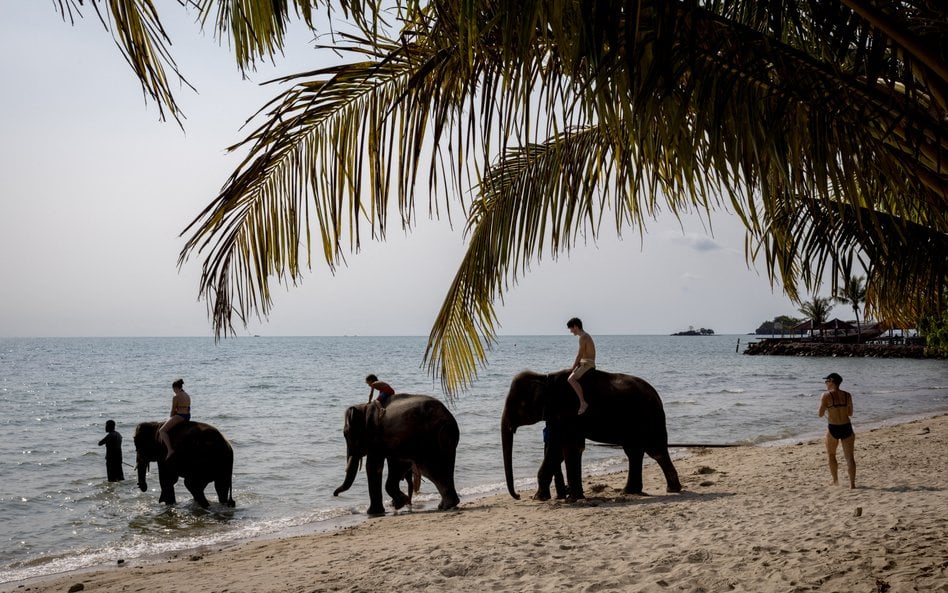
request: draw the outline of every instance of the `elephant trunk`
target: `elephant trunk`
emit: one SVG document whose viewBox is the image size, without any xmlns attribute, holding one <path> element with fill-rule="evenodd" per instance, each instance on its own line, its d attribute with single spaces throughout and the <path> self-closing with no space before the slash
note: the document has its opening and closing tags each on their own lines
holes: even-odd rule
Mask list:
<svg viewBox="0 0 948 593">
<path fill-rule="evenodd" d="M 138 459 L 136 468 L 138 475 L 138 485 L 141 491 L 147 491 L 147 482 L 145 477 L 148 467 L 149 463 L 143 459 Z"/>
<path fill-rule="evenodd" d="M 511 496 L 515 499 L 521 499 L 514 486 L 514 482 L 512 462 L 512 456 L 513 436 L 516 429 L 505 422 L 502 422 L 501 430 L 502 438 L 503 458 L 506 481 L 508 490 Z"/>
<path fill-rule="evenodd" d="M 334 491 L 333 495 L 337 496 L 342 492 L 347 491 L 352 486 L 359 468 L 361 458 L 354 456 L 349 456 L 347 460 L 346 475 L 343 484 Z"/>
</svg>

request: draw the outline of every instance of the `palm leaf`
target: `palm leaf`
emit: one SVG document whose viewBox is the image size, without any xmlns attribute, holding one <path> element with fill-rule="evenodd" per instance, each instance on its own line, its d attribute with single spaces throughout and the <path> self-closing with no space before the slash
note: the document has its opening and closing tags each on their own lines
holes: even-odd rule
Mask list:
<svg viewBox="0 0 948 593">
<path fill-rule="evenodd" d="M 886 15 L 891 37 L 853 10 L 834 3 L 802 2 L 603 2 L 433 2 L 423 7 L 411 3 L 398 41 L 370 35 L 352 42 L 369 60 L 286 79 L 295 85 L 270 105 L 265 122 L 246 139 L 251 152 L 214 202 L 194 222 L 181 259 L 206 250 L 202 287 L 218 333 L 231 327 L 231 316 L 269 311 L 269 278 L 295 283 L 300 277 L 300 250 L 310 251 L 310 209 L 318 227 L 323 257 L 331 268 L 342 262 L 348 232 L 350 250 L 360 247 L 362 221 L 368 220 L 373 236 L 384 237 L 390 197 L 396 197 L 402 225 L 411 225 L 418 174 L 428 169 L 429 214 L 436 214 L 470 186 L 465 175 L 482 170 L 468 215 L 471 245 L 429 337 L 426 359 L 440 374 L 448 393 L 470 381 L 497 331 L 493 302 L 547 250 L 553 258 L 582 238 L 594 239 L 607 210 L 614 214 L 617 233 L 629 226 L 642 230 L 648 218 L 663 210 L 729 208 L 740 216 L 749 230 L 748 257 L 763 257 L 773 280 L 779 277 L 790 295 L 796 296 L 796 282 L 815 287 L 825 270 L 847 269 L 863 257 L 869 264 L 870 297 L 877 308 L 899 309 L 898 291 L 882 281 L 892 277 L 929 304 L 944 290 L 945 269 L 924 257 L 906 256 L 916 244 L 941 246 L 946 231 L 948 128 L 945 118 L 941 50 L 933 49 L 948 25 L 928 18 L 927 5 L 907 3 Z M 909 262 L 881 271 L 899 253 Z M 907 33 L 916 36 L 911 48 L 898 43 Z"/>
</svg>

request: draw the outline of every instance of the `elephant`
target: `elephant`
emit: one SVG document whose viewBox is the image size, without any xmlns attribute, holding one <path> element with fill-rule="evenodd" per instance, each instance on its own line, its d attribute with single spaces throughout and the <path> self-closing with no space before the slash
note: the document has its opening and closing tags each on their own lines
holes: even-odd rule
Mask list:
<svg viewBox="0 0 948 593">
<path fill-rule="evenodd" d="M 219 501 L 223 505 L 234 508 L 235 502 L 232 497 L 233 448 L 226 438 L 214 427 L 206 423 L 186 421 L 172 428 L 169 434 L 175 451 L 170 459 L 165 460 L 166 450 L 158 438 L 158 430 L 163 422 L 144 422 L 137 425 L 134 437 L 137 460 L 138 484 L 142 491 L 148 490 L 145 475 L 151 461 L 157 461 L 159 480 L 161 491 L 159 501 L 172 505 L 176 503 L 174 487 L 179 477 L 183 477 L 186 488 L 202 508 L 209 508 L 209 502 L 204 493 L 204 489 L 210 482 L 214 482 Z"/>
<path fill-rule="evenodd" d="M 580 379 L 589 407 L 584 414 L 578 415 L 579 399 L 566 379 L 571 371 L 565 370 L 543 375 L 530 371 L 521 372 L 512 379 L 502 415 L 501 428 L 504 465 L 508 492 L 516 499 L 520 498 L 514 487 L 512 460 L 513 437 L 518 427 L 546 420 L 548 428 L 548 441 L 538 475 L 538 490 L 534 498 L 545 501 L 550 498 L 549 483 L 554 471 L 565 460 L 568 500 L 584 498 L 581 474 L 581 461 L 586 439 L 608 444 L 621 445 L 629 460 L 629 471 L 624 493 L 643 494 L 642 465 L 645 452 L 656 461 L 664 473 L 668 492 L 680 492 L 682 487 L 669 453 L 665 416 L 661 400 L 655 389 L 643 379 L 625 374 L 609 373 L 593 369 Z"/>
<path fill-rule="evenodd" d="M 454 475 L 456 452 L 459 439 L 459 428 L 455 418 L 444 404 L 437 399 L 426 395 L 396 394 L 384 405 L 376 401 L 349 407 L 345 414 L 344 432 L 347 448 L 347 463 L 344 483 L 334 491 L 334 497 L 351 488 L 363 456 L 365 457 L 370 503 L 367 511 L 368 515 L 381 515 L 385 513 L 382 500 L 382 477 L 384 462 L 388 461 L 389 471 L 384 490 L 392 497 L 394 509 L 400 509 L 411 501 L 400 489 L 400 481 L 411 476 L 412 463 L 436 486 L 441 496 L 439 511 L 455 508 L 460 500 L 455 488 Z"/>
</svg>

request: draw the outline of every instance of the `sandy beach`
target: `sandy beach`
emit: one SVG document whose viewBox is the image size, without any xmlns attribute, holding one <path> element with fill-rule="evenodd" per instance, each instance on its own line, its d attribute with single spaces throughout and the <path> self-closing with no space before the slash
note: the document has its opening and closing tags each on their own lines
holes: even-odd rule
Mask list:
<svg viewBox="0 0 948 593">
<path fill-rule="evenodd" d="M 623 474 L 585 478 L 587 500 L 572 504 L 533 501 L 525 490 L 519 502 L 505 495 L 461 503 L 460 510 L 448 512 L 409 512 L 372 519 L 338 531 L 195 550 L 170 559 L 132 560 L 113 566 L 2 585 L 2 591 L 61 592 L 80 590 L 110 592 L 205 592 L 438 591 L 570 591 L 701 592 L 744 591 L 767 592 L 948 592 L 948 415 L 862 432 L 856 424 L 857 489 L 831 485 L 822 440 L 780 446 L 698 450 L 676 464 L 686 491 L 667 495 L 659 469 L 650 463 L 645 470 L 646 497 L 622 495 Z M 845 467 L 840 450 L 841 484 L 845 483 Z"/>
</svg>

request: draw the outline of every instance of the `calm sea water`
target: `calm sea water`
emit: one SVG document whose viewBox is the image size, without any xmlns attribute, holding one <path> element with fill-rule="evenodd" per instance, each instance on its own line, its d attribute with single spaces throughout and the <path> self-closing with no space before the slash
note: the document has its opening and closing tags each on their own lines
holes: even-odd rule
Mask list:
<svg viewBox="0 0 948 593">
<path fill-rule="evenodd" d="M 427 393 L 445 399 L 438 384 L 420 367 L 426 340 L 421 337 L 317 337 L 301 338 L 241 337 L 216 343 L 211 338 L 142 338 L 0 339 L 0 525 L 0 582 L 246 538 L 333 527 L 362 518 L 368 501 L 364 472 L 339 499 L 331 494 L 344 478 L 345 446 L 341 431 L 344 408 L 368 399 L 363 377 L 371 371 L 401 392 Z M 856 430 L 948 410 L 948 365 L 945 361 L 843 358 L 748 357 L 734 351 L 740 338 L 742 351 L 749 337 L 596 336 L 599 368 L 637 374 L 654 384 L 665 402 L 670 440 L 680 443 L 762 443 L 819 436 L 825 428 L 816 414 L 823 376 L 834 370 L 844 377 L 843 387 L 854 393 Z M 159 504 L 154 466 L 147 493 L 137 490 L 133 468 L 126 467 L 126 482 L 107 483 L 103 447 L 98 447 L 106 419 L 114 419 L 124 438 L 124 461 L 134 466 L 133 432 L 137 422 L 164 419 L 170 406 L 171 382 L 181 376 L 192 398 L 194 418 L 217 426 L 235 445 L 234 509 L 197 507 L 179 482 L 175 508 Z M 498 424 L 511 376 L 526 368 L 546 372 L 569 366 L 575 354 L 576 339 L 565 333 L 561 336 L 502 337 L 472 388 L 450 405 L 462 429 L 455 477 L 463 501 L 504 490 Z M 522 428 L 515 437 L 515 472 L 520 490 L 530 492 L 542 449 L 540 426 Z M 625 468 L 621 450 L 590 445 L 583 460 L 586 474 Z M 433 511 L 439 501 L 433 485 L 425 482 L 412 512 Z"/>
</svg>

